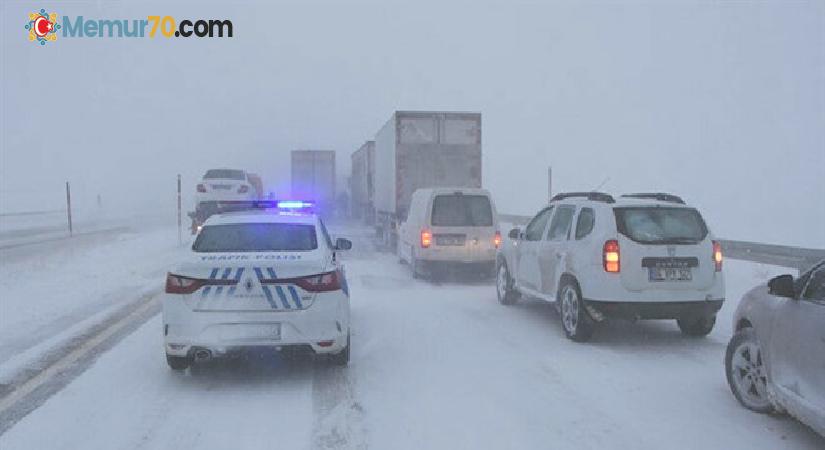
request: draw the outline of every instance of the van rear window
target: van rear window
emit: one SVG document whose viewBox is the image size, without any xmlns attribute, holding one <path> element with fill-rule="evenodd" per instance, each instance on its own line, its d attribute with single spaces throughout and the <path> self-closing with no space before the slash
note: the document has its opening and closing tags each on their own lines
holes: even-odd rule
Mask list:
<svg viewBox="0 0 825 450">
<path fill-rule="evenodd" d="M 489 198 L 483 195 L 448 194 L 446 195 L 438 195 L 434 198 L 431 222 L 432 226 L 493 226 L 492 210 Z"/>
<path fill-rule="evenodd" d="M 206 179 L 221 179 L 242 180 L 246 179 L 244 172 L 240 170 L 222 169 L 213 169 L 207 171 L 203 178 Z"/>
<path fill-rule="evenodd" d="M 309 251 L 318 248 L 315 225 L 273 223 L 242 223 L 238 224 L 210 225 L 205 226 L 198 235 L 193 245 L 193 251 L 198 252 L 259 252 L 282 251 Z"/>
<path fill-rule="evenodd" d="M 614 209 L 618 232 L 636 242 L 647 244 L 694 244 L 704 240 L 708 233 L 707 226 L 698 211 L 692 208 L 648 207 L 623 207 Z"/>
</svg>

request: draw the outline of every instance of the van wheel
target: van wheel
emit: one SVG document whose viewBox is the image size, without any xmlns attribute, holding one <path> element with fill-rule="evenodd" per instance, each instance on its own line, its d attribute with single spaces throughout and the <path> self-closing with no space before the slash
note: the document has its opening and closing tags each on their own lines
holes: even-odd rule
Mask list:
<svg viewBox="0 0 825 450">
<path fill-rule="evenodd" d="M 192 362 L 192 358 L 185 356 L 171 356 L 167 354 L 166 357 L 167 363 L 171 369 L 177 371 L 181 371 L 185 370 L 191 366 Z"/>
<path fill-rule="evenodd" d="M 586 342 L 591 338 L 595 328 L 595 323 L 587 312 L 582 301 L 580 289 L 577 283 L 570 279 L 564 279 L 560 285 L 558 297 L 560 304 L 561 321 L 566 337 L 576 342 Z"/>
<path fill-rule="evenodd" d="M 410 259 L 410 266 L 413 279 L 421 279 L 422 277 L 419 271 L 419 264 L 414 252 L 414 248 L 411 248 Z"/>
<path fill-rule="evenodd" d="M 514 289 L 512 277 L 511 279 L 506 263 L 503 262 L 498 265 L 496 279 L 496 285 L 498 301 L 504 305 L 511 305 L 516 303 L 520 296 L 519 292 Z"/>
<path fill-rule="evenodd" d="M 677 319 L 677 323 L 682 333 L 689 336 L 702 337 L 708 335 L 712 330 L 715 324 L 716 319 L 716 315 L 714 315 L 687 318 Z"/>
</svg>

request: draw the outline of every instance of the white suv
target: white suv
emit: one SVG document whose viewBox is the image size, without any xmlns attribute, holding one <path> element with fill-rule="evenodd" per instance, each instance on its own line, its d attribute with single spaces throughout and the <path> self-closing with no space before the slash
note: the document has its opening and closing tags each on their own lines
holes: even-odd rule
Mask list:
<svg viewBox="0 0 825 450">
<path fill-rule="evenodd" d="M 587 341 L 592 334 L 596 323 L 612 317 L 630 319 L 675 319 L 684 334 L 696 336 L 706 336 L 713 328 L 717 312 L 721 307 L 725 297 L 721 247 L 712 236 L 700 213 L 677 196 L 660 193 L 629 194 L 616 198 L 603 192 L 560 193 L 522 229 L 514 228 L 497 255 L 497 292 L 500 303 L 512 305 L 522 294 L 556 303 L 565 333 L 573 341 Z"/>
</svg>

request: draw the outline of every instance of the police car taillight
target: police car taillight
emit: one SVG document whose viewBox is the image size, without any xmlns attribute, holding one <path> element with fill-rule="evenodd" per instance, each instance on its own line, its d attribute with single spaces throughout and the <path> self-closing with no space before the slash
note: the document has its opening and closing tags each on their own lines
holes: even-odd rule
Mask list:
<svg viewBox="0 0 825 450">
<path fill-rule="evenodd" d="M 165 292 L 171 294 L 192 294 L 205 284 L 205 280 L 196 279 L 194 278 L 184 277 L 168 273 L 166 281 Z"/>
<path fill-rule="evenodd" d="M 341 289 L 341 284 L 337 270 L 317 275 L 295 279 L 294 282 L 303 289 L 310 292 L 322 292 L 335 291 Z"/>
</svg>

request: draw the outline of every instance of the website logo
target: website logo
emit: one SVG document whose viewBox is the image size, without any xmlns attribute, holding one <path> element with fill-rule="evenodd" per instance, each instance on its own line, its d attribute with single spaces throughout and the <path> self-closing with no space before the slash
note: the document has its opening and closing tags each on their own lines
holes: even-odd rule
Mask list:
<svg viewBox="0 0 825 450">
<path fill-rule="evenodd" d="M 25 29 L 28 30 L 28 37 L 29 41 L 38 41 L 41 45 L 45 45 L 47 41 L 55 41 L 57 37 L 56 31 L 62 27 L 57 22 L 57 13 L 47 13 L 45 9 L 42 9 L 38 12 L 29 13 L 29 22 L 25 25 Z"/>
</svg>

